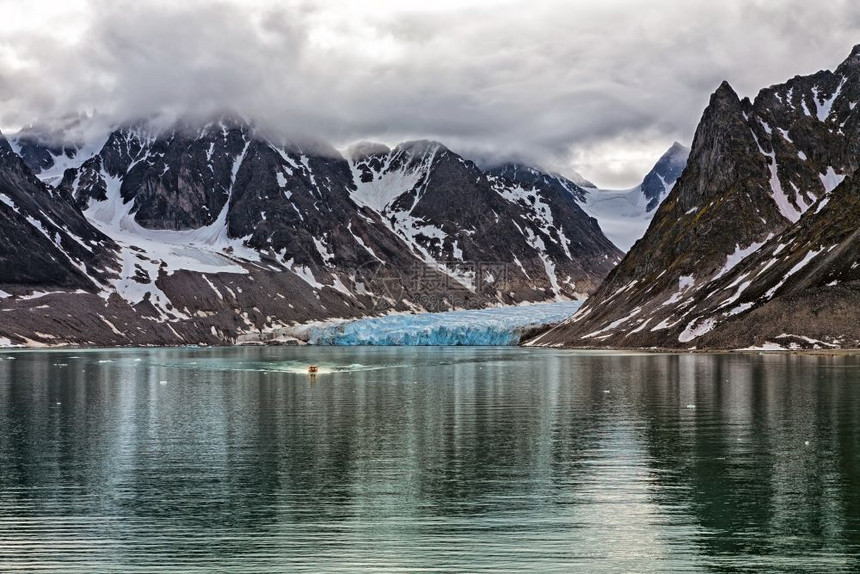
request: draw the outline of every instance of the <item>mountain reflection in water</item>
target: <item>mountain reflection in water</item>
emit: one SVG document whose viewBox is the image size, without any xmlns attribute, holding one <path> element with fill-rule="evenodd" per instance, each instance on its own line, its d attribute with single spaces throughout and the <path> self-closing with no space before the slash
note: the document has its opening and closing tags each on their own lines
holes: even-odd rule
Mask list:
<svg viewBox="0 0 860 574">
<path fill-rule="evenodd" d="M 0 353 L 0 568 L 59 572 L 278 571 L 555 571 L 802 570 L 828 572 L 857 571 L 860 536 L 860 388 L 860 359 L 849 356 L 627 354 L 492 348 L 290 348 L 174 349 Z M 319 376 L 308 377 L 306 365 L 319 364 Z"/>
</svg>

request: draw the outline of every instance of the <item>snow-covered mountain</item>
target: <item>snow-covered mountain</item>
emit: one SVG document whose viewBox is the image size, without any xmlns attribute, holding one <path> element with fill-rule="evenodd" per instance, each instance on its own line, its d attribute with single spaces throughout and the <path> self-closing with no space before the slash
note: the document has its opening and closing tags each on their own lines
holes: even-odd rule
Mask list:
<svg viewBox="0 0 860 574">
<path fill-rule="evenodd" d="M 46 185 L 36 178 L 4 137 L 0 133 L 0 259 L 3 279 L 3 289 L 0 296 L 5 299 L 21 294 L 29 294 L 35 289 L 64 289 L 94 292 L 107 283 L 117 269 L 113 258 L 116 248 L 112 241 L 92 227 L 75 206 L 71 197 Z"/>
<path fill-rule="evenodd" d="M 628 251 L 638 239 L 644 235 L 658 207 L 667 196 L 685 168 L 690 150 L 676 141 L 661 157 L 639 185 L 627 190 L 612 190 L 598 189 L 588 190 L 584 197 L 584 210 L 599 221 L 602 231 L 612 240 L 615 245 L 624 251 Z"/>
<path fill-rule="evenodd" d="M 66 169 L 76 167 L 100 151 L 108 135 L 100 130 L 89 131 L 94 125 L 90 116 L 80 115 L 67 118 L 54 128 L 38 124 L 30 125 L 7 137 L 8 145 L 20 156 L 31 171 L 47 184 L 55 186 L 59 183 Z"/>
<path fill-rule="evenodd" d="M 436 142 L 410 142 L 393 149 L 367 145 L 351 150 L 349 160 L 322 142 L 296 143 L 273 140 L 243 120 L 227 116 L 205 122 L 181 121 L 163 128 L 149 121 L 133 122 L 111 131 L 94 154 L 90 143 L 53 149 L 31 129 L 5 148 L 28 183 L 74 212 L 62 220 L 77 221 L 99 242 L 99 258 L 86 269 L 86 279 L 47 285 L 12 286 L 13 277 L 0 270 L 0 288 L 10 295 L 0 300 L 4 315 L 0 337 L 11 342 L 131 344 L 232 341 L 239 334 L 315 319 L 376 315 L 392 311 L 433 310 L 580 298 L 594 289 L 622 256 L 578 203 L 580 188 L 542 177 L 530 183 L 487 172 Z M 36 306 L 43 309 L 37 326 L 26 323 Z M 8 225 L 8 243 L 24 228 Z M 57 260 L 72 253 L 64 244 Z M 38 181 L 32 170 L 56 188 Z M 60 182 L 55 171 L 65 167 Z"/>
<path fill-rule="evenodd" d="M 672 146 L 663 154 L 653 168 L 645 177 L 640 185 L 641 192 L 648 201 L 645 211 L 652 214 L 669 194 L 675 183 L 679 179 L 685 168 L 690 155 L 690 149 L 675 141 Z"/>
<path fill-rule="evenodd" d="M 353 152 L 349 160 L 356 184 L 351 194 L 354 201 L 380 215 L 386 226 L 410 247 L 410 251 L 430 265 L 453 265 L 456 269 L 458 263 L 505 262 L 508 282 L 523 292 L 517 297 L 529 297 L 529 290 L 539 289 L 552 294 L 554 298 L 572 297 L 592 291 L 591 269 L 602 269 L 618 257 L 618 252 L 602 234 L 597 224 L 582 211 L 577 201 L 583 192 L 573 184 L 562 186 L 554 177 L 522 178 L 503 169 L 484 171 L 437 142 L 419 141 L 405 143 L 389 151 L 379 146 L 364 145 Z M 462 277 L 468 283 L 474 282 L 474 276 Z"/>
<path fill-rule="evenodd" d="M 644 238 L 635 245 L 598 291 L 570 321 L 539 338 L 534 344 L 627 347 L 748 347 L 775 348 L 860 346 L 860 271 L 860 189 L 856 177 L 860 148 L 860 49 L 858 45 L 835 71 L 822 71 L 761 90 L 754 100 L 742 99 L 724 82 L 713 95 L 699 125 L 686 169 L 656 214 Z"/>
</svg>

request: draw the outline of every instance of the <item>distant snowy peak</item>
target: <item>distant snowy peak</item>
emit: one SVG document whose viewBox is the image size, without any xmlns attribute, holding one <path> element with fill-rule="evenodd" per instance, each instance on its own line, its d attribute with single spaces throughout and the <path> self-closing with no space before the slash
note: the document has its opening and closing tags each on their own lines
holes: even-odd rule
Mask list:
<svg viewBox="0 0 860 574">
<path fill-rule="evenodd" d="M 658 207 L 667 196 L 686 167 L 690 150 L 676 141 L 661 157 L 639 186 L 626 190 L 587 190 L 583 204 L 583 209 L 597 219 L 604 233 L 623 251 L 628 251 L 645 233 Z"/>
<path fill-rule="evenodd" d="M 646 212 L 653 212 L 669 193 L 674 185 L 685 169 L 690 153 L 690 149 L 675 141 L 672 146 L 661 157 L 650 172 L 645 177 L 641 185 L 641 190 L 647 200 Z"/>
</svg>

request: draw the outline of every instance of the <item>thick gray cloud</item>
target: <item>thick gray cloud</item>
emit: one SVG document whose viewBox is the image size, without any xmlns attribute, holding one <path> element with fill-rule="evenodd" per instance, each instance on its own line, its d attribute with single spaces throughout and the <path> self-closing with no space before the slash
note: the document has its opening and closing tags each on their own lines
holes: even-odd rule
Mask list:
<svg viewBox="0 0 860 574">
<path fill-rule="evenodd" d="M 675 139 L 688 144 L 711 91 L 726 78 L 745 96 L 797 74 L 835 67 L 860 39 L 860 5 L 840 0 L 817 5 L 804 0 L 640 1 L 513 0 L 410 2 L 400 0 L 256 2 L 186 0 L 182 1 L 38 0 L 0 0 L 0 126 L 8 129 L 40 119 L 49 121 L 80 110 L 96 110 L 107 122 L 164 112 L 170 115 L 230 108 L 288 135 L 313 134 L 342 145 L 361 138 L 392 143 L 417 136 L 438 139 L 463 153 L 520 156 L 561 171 L 572 167 L 605 186 L 633 185 Z"/>
</svg>

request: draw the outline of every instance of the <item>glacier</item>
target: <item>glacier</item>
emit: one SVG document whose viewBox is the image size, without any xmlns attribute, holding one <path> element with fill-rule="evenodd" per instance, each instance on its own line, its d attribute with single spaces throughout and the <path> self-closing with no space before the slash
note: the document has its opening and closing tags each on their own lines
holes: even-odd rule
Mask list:
<svg viewBox="0 0 860 574">
<path fill-rule="evenodd" d="M 581 307 L 582 301 L 565 301 L 475 310 L 462 310 L 437 313 L 407 314 L 361 319 L 355 321 L 317 324 L 308 328 L 307 341 L 310 345 L 337 346 L 375 345 L 382 346 L 510 346 L 519 344 L 524 332 L 563 321 L 573 315 Z"/>
<path fill-rule="evenodd" d="M 581 207 L 590 216 L 598 220 L 601 230 L 618 248 L 625 252 L 629 251 L 638 239 L 643 237 L 656 210 L 647 212 L 648 199 L 643 193 L 640 185 L 627 190 L 616 190 L 590 189 L 585 202 Z"/>
</svg>

